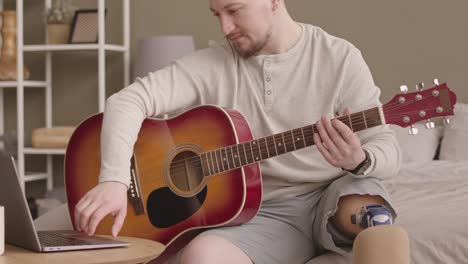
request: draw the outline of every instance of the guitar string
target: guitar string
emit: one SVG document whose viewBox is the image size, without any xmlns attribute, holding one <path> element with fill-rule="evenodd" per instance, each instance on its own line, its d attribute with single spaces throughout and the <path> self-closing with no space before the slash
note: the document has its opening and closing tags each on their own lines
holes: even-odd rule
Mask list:
<svg viewBox="0 0 468 264">
<path fill-rule="evenodd" d="M 260 143 L 260 149 L 256 148 L 245 149 L 242 151 L 247 152 L 251 151 L 254 153 L 254 157 L 249 154 L 247 155 L 252 158 L 249 158 L 244 159 L 238 158 L 239 162 L 237 163 L 235 159 L 231 159 L 230 155 L 232 156 L 233 152 L 229 151 L 229 153 L 225 151 L 226 154 L 219 153 L 220 155 L 214 153 L 215 157 L 214 163 L 216 163 L 216 165 L 213 169 L 209 169 L 208 175 L 212 175 L 221 173 L 229 171 L 251 164 L 256 163 L 260 161 L 264 159 L 273 157 L 281 155 L 297 149 L 293 147 L 289 150 L 284 144 L 283 146 L 284 152 L 278 153 L 277 148 L 275 148 L 275 155 L 269 155 L 269 151 L 267 152 L 264 150 L 268 149 L 268 150 L 273 148 L 266 146 L 262 148 L 262 146 Z M 201 169 L 203 174 L 207 174 L 203 170 L 202 162 L 200 157 L 191 157 L 192 161 L 187 162 L 191 163 L 192 167 L 196 169 Z M 179 174 L 185 171 L 185 165 L 175 165 L 170 168 L 171 173 Z M 291 136 L 288 140 L 284 140 L 285 144 L 291 144 L 293 141 Z M 308 145 L 304 143 L 299 149 L 315 145 L 315 144 Z M 211 167 L 214 165 L 208 165 L 210 161 L 206 158 L 207 166 Z M 255 157 L 259 157 L 261 155 L 262 159 L 260 160 L 255 160 Z M 304 136 L 310 136 L 310 130 L 309 133 L 304 133 Z M 264 154 L 269 157 L 263 158 Z M 218 158 L 223 161 L 218 162 Z M 235 165 L 239 163 L 239 166 Z M 224 159 L 223 154 L 225 157 Z"/>
<path fill-rule="evenodd" d="M 256 141 L 260 144 L 254 144 L 260 146 L 260 148 L 262 148 L 262 144 L 259 140 L 264 139 L 267 143 L 265 144 L 268 144 L 268 139 L 266 139 L 270 137 L 272 138 L 275 136 L 280 137 L 282 138 L 281 134 L 276 134 L 271 136 L 255 140 L 253 140 L 241 143 L 238 145 L 243 145 L 244 150 L 242 151 L 247 152 L 251 151 L 258 155 L 253 155 L 256 156 L 264 156 L 263 153 L 264 153 L 268 154 L 265 156 L 273 157 L 270 155 L 265 151 L 262 151 L 272 148 L 267 146 L 262 149 L 258 150 L 259 147 L 254 147 L 250 146 L 246 151 L 245 145 L 247 144 L 252 145 L 251 142 Z M 209 152 L 213 152 L 220 151 L 220 153 L 214 153 L 212 154 L 216 156 L 213 158 L 208 158 L 213 160 L 216 163 L 222 163 L 224 161 L 223 154 L 226 158 L 231 159 L 231 157 L 234 152 L 230 151 L 227 155 L 222 153 L 223 149 L 226 154 L 228 150 L 228 148 L 231 148 L 236 145 L 230 145 L 232 146 L 227 146 L 216 150 L 210 151 Z M 286 145 L 292 146 L 291 151 L 290 149 L 289 151 L 287 146 L 282 148 L 286 148 L 286 152 L 283 153 L 289 152 L 294 150 L 294 147 L 293 142 L 296 142 L 297 140 L 293 139 L 294 133 L 296 129 L 295 130 L 284 132 L 286 137 L 285 140 L 280 139 L 280 144 L 282 141 Z M 184 167 L 186 162 L 192 163 L 201 160 L 200 156 L 195 156 L 197 157 L 192 157 L 173 162 L 171 167 L 175 167 L 182 166 L 183 169 Z M 304 136 L 311 136 L 310 132 L 311 128 L 307 128 L 313 125 L 303 127 L 308 130 L 304 132 Z M 353 122 L 351 123 L 355 126 L 353 127 L 357 127 L 360 125 L 366 125 L 365 122 Z M 397 114 L 389 114 L 391 115 L 387 115 L 387 117 L 398 117 L 403 116 L 405 115 Z M 218 162 L 217 160 L 218 158 L 223 159 L 223 161 Z M 317 130 L 316 126 L 314 125 L 314 131 Z M 416 113 L 419 111 L 412 111 L 414 112 L 409 112 L 412 113 Z M 304 142 L 303 141 L 305 140 L 301 139 L 303 140 L 298 140 Z M 250 152 L 248 155 L 249 156 L 251 156 Z M 369 116 L 367 117 L 371 117 L 373 116 Z M 366 122 L 367 124 L 370 122 Z M 300 128 L 297 129 L 298 131 Z M 225 161 L 227 164 L 228 162 Z M 293 135 L 290 134 L 292 133 Z M 255 158 L 254 161 L 255 163 Z M 182 163 L 184 164 L 179 164 Z"/>
<path fill-rule="evenodd" d="M 238 144 L 239 145 L 243 145 L 243 152 L 248 152 L 252 151 L 256 154 L 261 154 L 258 150 L 259 147 L 254 147 L 259 145 L 261 149 L 262 148 L 262 144 L 258 138 L 257 140 L 253 140 L 245 142 Z M 226 155 L 230 160 L 232 155 L 232 154 L 238 152 L 229 151 L 228 149 L 238 145 L 232 145 L 220 148 L 215 150 L 202 153 L 205 154 L 212 151 L 213 155 L 218 155 L 213 158 L 213 160 Z M 180 160 L 173 162 L 174 166 L 184 166 L 186 162 L 196 162 L 201 158 L 198 156 L 192 157 L 185 159 Z M 287 134 L 285 140 L 281 139 L 280 144 L 284 142 L 284 146 L 288 149 L 290 149 L 286 146 L 293 146 L 293 142 L 295 142 L 298 140 L 293 139 L 290 133 L 286 132 Z M 309 138 L 307 137 L 312 135 L 310 132 L 304 131 L 305 138 Z M 255 141 L 259 142 L 259 144 L 251 144 Z M 302 132 L 300 141 L 305 141 L 302 138 Z M 275 147 L 270 145 L 269 149 Z M 244 147 L 248 144 L 252 146 Z M 265 151 L 268 146 L 263 148 Z M 218 153 L 213 153 L 219 151 L 221 153 Z M 271 141 L 264 138 L 264 140 Z M 230 152 L 228 154 L 224 154 L 228 152 L 226 151 Z M 251 156 L 250 152 L 248 155 Z M 239 153 L 238 154 L 243 155 Z M 306 129 L 309 130 L 311 129 Z M 318 129 L 313 129 L 316 130 Z M 290 151 L 285 151 L 288 152 Z"/>
<path fill-rule="evenodd" d="M 304 134 L 308 132 L 305 130 L 310 130 L 312 125 L 315 132 L 317 129 L 315 124 L 305 126 L 301 128 L 297 128 L 292 130 L 279 133 L 269 136 L 261 138 L 240 143 L 239 144 L 239 145 L 244 144 L 248 144 L 249 142 L 258 141 L 262 139 L 266 139 L 269 138 L 273 139 L 273 137 L 277 138 L 278 137 L 282 138 L 282 134 L 288 134 L 287 137 L 290 137 L 290 134 L 296 132 L 302 134 L 302 130 L 304 130 Z M 351 123 L 356 127 L 360 125 L 362 125 L 366 123 L 369 123 L 373 120 L 369 120 L 365 122 L 360 120 L 362 120 L 362 114 L 353 113 L 351 116 Z M 376 113 L 370 115 L 366 115 L 366 119 L 368 119 L 372 117 L 381 117 Z M 345 121 L 346 123 L 348 120 L 347 116 L 342 116 L 344 120 L 341 122 Z M 238 145 L 236 144 L 232 145 L 223 147 L 227 148 Z M 224 148 L 220 148 L 212 151 L 216 151 Z M 181 163 L 186 161 L 184 160 L 180 160 Z M 287 143 L 293 142 L 291 141 L 289 142 L 284 142 Z M 208 151 L 204 153 L 211 152 L 209 151 Z M 354 116 L 352 115 L 357 114 Z M 282 139 L 280 140 L 283 141 Z M 195 158 L 197 157 L 192 157 Z"/>
<path fill-rule="evenodd" d="M 334 118 L 343 121 L 351 120 L 351 124 L 355 126 L 362 124 L 358 122 L 353 122 L 352 120 L 356 120 L 361 122 L 362 117 L 362 113 L 369 112 L 373 113 L 377 108 L 374 108 L 366 110 L 360 112 L 351 114 L 346 116 L 342 116 Z M 412 104 L 418 100 L 414 99 L 413 100 L 409 100 L 404 103 L 395 102 L 384 105 L 382 107 L 384 111 L 396 110 L 397 109 Z M 397 117 L 404 116 L 404 114 L 400 113 L 394 114 L 385 114 L 386 117 Z M 296 129 L 284 132 L 276 135 L 295 133 L 294 132 Z M 421 102 L 424 100 L 431 99 L 434 97 L 426 97 L 418 101 Z M 184 163 L 192 158 L 187 159 L 180 160 L 180 163 Z M 405 114 L 412 114 L 416 112 L 408 112 Z M 373 117 L 368 114 L 366 117 Z M 307 126 L 302 128 L 303 129 L 310 126 Z M 199 157 L 192 157 L 196 159 Z M 424 110 L 430 110 L 429 108 Z M 348 127 L 352 127 L 349 124 Z M 222 151 L 222 148 L 218 149 Z M 248 143 L 247 141 L 243 143 Z M 291 142 L 286 143 L 290 144 Z M 261 139 L 256 139 L 259 140 Z"/>
<path fill-rule="evenodd" d="M 245 159 L 235 159 L 227 158 L 230 160 L 223 160 L 222 162 L 218 162 L 218 160 L 214 161 L 216 165 L 213 168 L 213 165 L 209 165 L 208 169 L 208 173 L 204 171 L 201 159 L 196 160 L 199 162 L 193 161 L 189 162 L 192 168 L 201 169 L 202 173 L 208 175 L 218 174 L 232 170 L 251 164 L 258 162 L 265 159 L 281 155 L 292 151 L 292 149 L 281 153 L 276 153 L 272 156 L 267 154 L 268 157 L 263 158 L 263 156 L 261 160 L 255 160 L 249 153 L 250 160 L 249 158 Z M 183 165 L 177 165 L 171 167 L 170 171 L 177 174 L 186 171 L 186 167 Z M 260 154 L 259 150 L 254 150 L 255 154 Z M 306 147 L 314 145 L 314 144 L 310 145 L 306 145 L 301 148 Z M 206 163 L 211 161 L 206 159 Z M 262 153 L 266 153 L 263 151 L 262 149 Z M 223 157 L 218 157 L 221 158 Z"/>
<path fill-rule="evenodd" d="M 240 162 L 236 162 L 235 160 L 230 157 L 235 152 L 229 151 L 229 154 L 225 150 L 231 146 L 226 146 L 228 147 L 224 147 L 225 151 L 228 154 L 219 153 L 220 155 L 214 152 L 215 158 L 210 158 L 215 164 L 216 162 L 216 167 L 222 168 L 222 171 L 227 171 L 224 167 L 228 167 L 228 171 L 230 167 L 230 164 L 238 164 L 236 163 L 242 164 L 243 160 L 250 163 L 244 164 L 246 165 L 251 163 L 248 161 L 253 159 L 252 163 L 257 162 L 251 154 L 247 154 L 250 158 L 244 159 L 240 158 L 242 155 L 242 153 L 237 153 L 236 155 L 240 154 L 239 158 Z M 240 152 L 251 152 L 258 155 L 253 156 L 264 156 L 260 153 L 264 153 L 267 154 L 268 158 L 280 155 L 295 150 L 293 145 L 292 144 L 295 140 L 288 136 L 287 140 L 283 141 L 285 143 L 282 148 L 286 151 L 284 152 L 278 153 L 276 146 L 275 151 L 275 155 L 270 155 L 264 150 L 269 149 L 273 149 L 273 147 L 269 147 L 267 146 L 262 148 L 262 146 L 260 143 L 259 145 L 261 149 L 259 151 L 258 147 L 250 147 L 247 149 L 243 146 L 244 150 Z M 184 160 L 184 164 L 180 164 L 171 166 L 171 169 L 178 169 L 185 170 L 185 163 L 193 164 L 201 166 L 201 160 L 200 156 L 196 156 L 198 157 L 193 157 L 186 159 L 186 163 Z M 304 136 L 310 137 L 311 135 L 310 131 L 304 133 Z M 314 145 L 315 144 L 309 145 L 305 144 L 299 149 L 306 147 Z M 230 163 L 229 163 L 226 158 L 230 160 L 235 161 Z M 287 143 L 288 144 L 293 147 L 287 147 Z M 301 139 L 302 143 L 305 141 Z M 244 142 L 244 144 L 249 142 Z M 218 149 L 217 151 L 222 149 Z M 221 161 L 217 160 L 221 159 Z M 181 162 L 181 160 L 177 162 Z M 217 172 L 220 173 L 221 171 Z M 217 168 L 214 169 L 217 170 Z"/>
<path fill-rule="evenodd" d="M 373 113 L 378 109 L 376 108 L 370 109 L 348 115 L 334 118 L 346 123 L 350 118 L 351 120 L 350 124 L 356 127 L 363 124 L 363 123 L 367 123 L 367 120 L 363 122 L 362 119 L 362 115 L 368 112 L 366 119 L 373 117 L 377 114 Z M 395 110 L 417 102 L 417 100 L 408 100 L 404 103 L 395 102 L 386 104 L 381 107 L 385 111 Z M 388 118 L 393 117 L 403 117 L 408 114 L 413 114 L 418 112 L 422 110 L 416 110 L 411 112 L 390 114 L 388 113 L 384 116 Z M 316 129 L 315 124 L 300 128 L 270 136 L 273 137 L 282 135 L 281 137 L 285 134 L 289 134 L 293 133 L 297 130 L 302 129 L 302 130 L 311 126 L 313 130 Z M 184 163 L 182 166 L 188 161 L 189 163 L 192 158 L 195 162 L 201 158 L 197 156 L 187 159 L 176 161 L 174 166 L 179 166 L 176 164 L 177 162 Z M 428 99 L 432 99 L 434 97 L 426 97 L 418 101 L 421 102 Z M 222 151 L 222 149 L 226 149 L 230 146 L 218 149 L 218 150 Z M 290 142 L 285 142 L 285 144 L 290 144 L 294 141 L 288 141 Z M 360 122 L 353 122 L 354 119 Z M 250 143 L 248 142 L 243 142 L 242 144 Z M 423 109 L 426 111 L 431 109 Z M 352 127 L 349 124 L 348 127 Z M 268 140 L 265 137 L 264 140 Z M 257 139 L 258 142 L 261 139 Z M 253 140 L 249 142 L 256 141 Z"/>
<path fill-rule="evenodd" d="M 355 126 L 361 125 L 359 122 L 353 122 L 352 120 L 356 120 L 362 122 L 362 114 L 366 112 L 371 112 L 371 115 L 368 114 L 366 117 L 372 117 L 373 111 L 377 110 L 377 108 L 373 108 L 359 112 L 350 114 L 351 115 L 337 117 L 338 120 L 345 119 L 340 121 L 346 121 L 349 119 L 351 119 L 351 124 Z M 395 110 L 412 104 L 418 100 L 414 99 L 412 100 L 408 100 L 403 103 L 395 102 L 386 104 L 381 107 L 385 111 Z M 385 117 L 400 117 L 405 115 L 406 114 L 415 114 L 418 110 L 415 112 L 407 112 L 404 114 L 403 113 L 389 114 L 390 113 L 385 114 Z M 433 99 L 433 97 L 425 97 L 422 99 L 418 101 L 420 102 L 429 99 Z M 191 158 L 185 159 L 180 161 L 180 163 L 184 163 Z M 281 133 L 283 134 L 287 133 L 288 134 L 292 133 L 289 131 Z M 426 111 L 432 109 L 423 109 Z M 292 130 L 293 134 L 295 129 Z M 307 126 L 301 129 L 303 129 L 309 126 Z M 243 143 L 248 143 L 247 141 Z M 197 157 L 193 157 L 196 159 Z M 347 126 L 350 127 L 350 125 Z M 281 134 L 276 135 L 282 135 Z"/>
<path fill-rule="evenodd" d="M 295 132 L 302 134 L 302 130 L 300 133 L 301 127 L 290 131 L 283 132 L 288 140 L 283 142 L 286 144 L 291 144 L 296 140 L 291 140 L 291 132 L 294 135 Z M 281 133 L 277 134 L 263 138 L 262 138 L 241 143 L 239 145 L 251 144 L 251 142 L 256 141 L 260 143 L 258 145 L 262 146 L 261 139 L 268 141 L 271 136 L 270 142 L 273 137 L 282 137 Z M 351 122 L 355 128 L 361 125 L 365 125 L 369 123 L 368 121 L 364 122 L 359 120 L 362 120 L 361 114 L 360 114 L 350 118 L 360 121 Z M 200 158 L 198 157 L 192 157 L 187 159 L 179 160 L 171 164 L 184 163 L 193 160 L 197 161 Z M 385 117 L 401 117 L 406 116 L 398 113 L 396 114 L 389 114 Z M 221 151 L 224 149 L 225 151 L 235 145 L 230 145 L 232 146 L 228 146 L 212 151 Z M 314 126 L 313 131 L 317 130 L 316 126 L 315 125 L 310 125 L 302 128 L 303 131 L 305 129 L 310 130 L 310 126 Z M 372 116 L 374 115 L 368 115 L 366 119 L 373 117 L 379 117 L 378 115 Z M 418 112 L 418 110 L 412 112 L 408 112 L 405 114 L 413 114 Z M 304 131 L 304 136 L 309 132 Z M 256 147 L 252 150 L 257 152 Z M 343 118 L 345 122 L 347 118 Z M 310 134 L 306 135 L 310 137 Z M 218 155 L 215 152 L 214 155 Z M 431 110 L 429 109 L 423 109 L 426 110 Z M 221 153 L 220 153 L 222 155 L 226 155 Z M 283 141 L 282 139 L 279 141 Z M 231 152 L 227 155 L 231 154 Z M 368 120 L 371 121 L 373 120 Z M 209 152 L 204 152 L 207 153 Z"/>
<path fill-rule="evenodd" d="M 430 99 L 434 99 L 434 97 L 425 97 L 420 100 L 419 101 L 415 99 L 408 100 L 403 103 L 395 102 L 384 105 L 383 104 L 383 109 L 386 110 L 393 110 L 398 109 L 398 108 L 407 106 L 416 102 L 421 102 Z"/>
<path fill-rule="evenodd" d="M 242 145 L 244 153 L 246 154 L 246 144 L 250 145 L 250 149 L 252 156 L 250 155 L 252 162 L 246 157 L 245 161 L 248 164 L 243 164 L 243 161 L 240 157 L 238 158 L 240 166 L 236 166 L 236 161 L 232 158 L 232 168 L 229 162 L 230 158 L 229 155 L 233 157 L 235 152 L 231 149 L 234 145 L 228 146 L 212 151 L 215 156 L 216 167 L 210 170 L 216 174 L 239 168 L 246 165 L 258 162 L 255 158 L 261 157 L 262 161 L 265 153 L 267 158 L 274 157 L 269 155 L 269 150 L 273 148 L 267 145 L 269 138 L 275 140 L 277 136 L 281 136 L 283 144 L 284 153 L 278 153 L 276 145 L 275 148 L 275 156 L 277 156 L 297 149 L 295 143 L 295 131 L 303 135 L 302 140 L 298 139 L 302 143 L 300 149 L 308 146 L 305 138 L 310 136 L 311 128 L 313 135 L 317 129 L 315 124 L 311 125 L 262 138 L 241 143 L 237 145 Z M 368 118 L 379 117 L 380 113 L 374 114 L 376 108 L 335 118 L 345 123 L 349 128 L 357 127 L 364 124 L 366 126 L 374 120 L 367 121 Z M 170 168 L 171 173 L 179 174 L 181 170 L 185 171 L 187 163 L 194 164 L 193 168 L 197 169 L 201 168 L 203 173 L 202 156 L 196 156 L 174 162 Z M 421 100 L 409 100 L 404 103 L 400 103 L 396 102 L 383 105 L 382 109 L 386 112 L 398 109 L 412 104 L 415 102 L 421 102 L 430 98 L 424 98 Z M 418 113 L 422 110 L 416 110 L 411 112 L 401 113 L 393 113 L 395 114 L 386 113 L 385 117 L 389 118 L 396 117 L 403 117 L 410 114 Z M 206 157 L 205 161 L 209 167 L 209 161 L 214 162 L 212 157 Z M 259 143 L 256 148 L 251 145 L 255 141 Z M 261 139 L 263 139 L 265 144 L 262 148 Z M 362 121 L 362 115 L 366 116 L 366 120 Z M 293 147 L 288 151 L 288 145 Z M 425 111 L 434 109 L 424 109 Z M 240 154 L 238 150 L 236 156 Z M 182 163 L 184 164 L 177 164 L 177 162 Z M 360 122 L 352 122 L 356 120 Z M 346 124 L 350 120 L 350 124 Z M 222 151 L 224 150 L 224 158 Z M 364 114 L 368 112 L 367 116 Z M 220 162 L 217 161 L 219 157 Z"/>
</svg>

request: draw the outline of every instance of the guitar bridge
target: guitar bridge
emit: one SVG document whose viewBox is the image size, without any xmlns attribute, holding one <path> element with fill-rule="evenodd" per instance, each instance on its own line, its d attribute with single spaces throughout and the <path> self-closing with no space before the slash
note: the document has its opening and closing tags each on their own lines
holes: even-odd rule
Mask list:
<svg viewBox="0 0 468 264">
<path fill-rule="evenodd" d="M 145 212 L 141 195 L 141 190 L 136 169 L 134 156 L 132 156 L 131 161 L 130 173 L 131 177 L 130 186 L 127 192 L 128 199 L 135 211 L 136 216 L 137 215 L 141 215 L 145 214 Z"/>
</svg>

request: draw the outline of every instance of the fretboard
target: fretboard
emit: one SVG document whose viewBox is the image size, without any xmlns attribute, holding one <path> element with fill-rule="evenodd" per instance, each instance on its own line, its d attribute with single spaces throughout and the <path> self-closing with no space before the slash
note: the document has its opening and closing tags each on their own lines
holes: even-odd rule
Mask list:
<svg viewBox="0 0 468 264">
<path fill-rule="evenodd" d="M 313 134 L 318 132 L 315 124 L 313 124 L 265 137 L 221 148 L 200 154 L 203 173 L 206 176 L 217 174 L 242 167 L 243 166 L 281 155 L 290 152 L 308 147 L 314 145 Z M 354 132 L 384 124 L 380 107 L 376 107 L 371 109 L 336 118 L 348 126 Z"/>
</svg>

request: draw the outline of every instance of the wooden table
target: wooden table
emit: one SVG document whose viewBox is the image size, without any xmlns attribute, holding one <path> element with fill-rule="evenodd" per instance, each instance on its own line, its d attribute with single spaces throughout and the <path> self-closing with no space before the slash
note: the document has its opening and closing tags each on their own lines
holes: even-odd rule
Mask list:
<svg viewBox="0 0 468 264">
<path fill-rule="evenodd" d="M 76 263 L 84 263 L 104 264 L 109 263 L 122 264 L 145 263 L 155 258 L 161 254 L 165 247 L 160 243 L 154 241 L 138 238 L 122 237 L 118 237 L 118 240 L 130 242 L 128 243 L 132 244 L 128 247 L 108 249 L 100 249 L 73 251 L 45 253 L 38 253 L 21 248 L 6 244 L 5 247 L 5 252 L 0 258 L 0 264 L 20 264 L 27 263 L 48 264 L 63 263 L 67 264 Z"/>
</svg>

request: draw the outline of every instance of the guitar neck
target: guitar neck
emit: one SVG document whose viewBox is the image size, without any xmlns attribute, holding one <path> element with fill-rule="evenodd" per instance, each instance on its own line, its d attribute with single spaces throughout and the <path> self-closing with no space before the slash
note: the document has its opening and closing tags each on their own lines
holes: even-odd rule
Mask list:
<svg viewBox="0 0 468 264">
<path fill-rule="evenodd" d="M 317 132 L 316 124 L 310 125 L 276 134 L 269 136 L 221 148 L 200 154 L 203 173 L 206 176 L 212 175 L 239 168 L 246 165 L 277 156 L 314 145 L 313 134 Z M 385 120 L 382 107 L 376 107 L 367 110 L 336 118 L 348 126 L 354 132 L 355 132 L 380 125 L 385 124 Z"/>
</svg>

